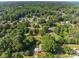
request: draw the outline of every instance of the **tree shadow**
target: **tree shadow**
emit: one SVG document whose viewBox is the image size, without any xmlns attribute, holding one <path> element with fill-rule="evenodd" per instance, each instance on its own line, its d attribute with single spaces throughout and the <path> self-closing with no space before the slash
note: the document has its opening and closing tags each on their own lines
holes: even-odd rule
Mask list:
<svg viewBox="0 0 79 59">
<path fill-rule="evenodd" d="M 34 50 L 36 46 L 36 41 L 33 41 L 30 45 L 29 49 L 30 53 L 30 57 L 31 56 L 34 54 Z"/>
</svg>

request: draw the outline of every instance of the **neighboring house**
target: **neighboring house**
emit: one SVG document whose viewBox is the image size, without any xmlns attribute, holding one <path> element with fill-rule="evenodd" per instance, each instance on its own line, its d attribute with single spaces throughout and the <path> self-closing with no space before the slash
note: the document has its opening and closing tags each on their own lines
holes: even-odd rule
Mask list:
<svg viewBox="0 0 79 59">
<path fill-rule="evenodd" d="M 40 53 L 42 50 L 42 44 L 39 44 L 38 48 L 35 48 L 34 51 L 36 53 Z"/>
<path fill-rule="evenodd" d="M 61 25 L 68 24 L 71 22 L 67 21 L 63 21 L 62 20 Z"/>
<path fill-rule="evenodd" d="M 38 57 L 38 53 L 41 53 L 42 51 L 42 44 L 38 44 L 40 45 L 38 47 L 34 49 L 34 58 L 37 58 Z"/>
<path fill-rule="evenodd" d="M 70 21 L 66 21 L 66 24 L 70 23 L 68 22 Z"/>
<path fill-rule="evenodd" d="M 61 25 L 64 25 L 65 23 L 66 22 L 61 22 Z"/>
<path fill-rule="evenodd" d="M 79 50 L 75 48 L 73 50 L 73 54 L 78 55 L 79 55 Z"/>
</svg>

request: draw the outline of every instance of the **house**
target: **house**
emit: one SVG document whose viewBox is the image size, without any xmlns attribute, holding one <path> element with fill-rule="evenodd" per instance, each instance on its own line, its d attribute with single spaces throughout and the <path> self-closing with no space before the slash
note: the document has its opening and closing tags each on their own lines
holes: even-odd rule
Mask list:
<svg viewBox="0 0 79 59">
<path fill-rule="evenodd" d="M 69 21 L 66 21 L 66 24 L 69 24 Z"/>
<path fill-rule="evenodd" d="M 78 55 L 79 55 L 79 50 L 75 48 L 73 50 L 73 54 Z"/>
<path fill-rule="evenodd" d="M 37 58 L 38 57 L 38 53 L 41 53 L 42 51 L 42 44 L 38 44 L 40 45 L 38 47 L 34 49 L 34 58 Z"/>
<path fill-rule="evenodd" d="M 64 25 L 65 23 L 66 22 L 61 22 L 61 25 Z"/>
</svg>

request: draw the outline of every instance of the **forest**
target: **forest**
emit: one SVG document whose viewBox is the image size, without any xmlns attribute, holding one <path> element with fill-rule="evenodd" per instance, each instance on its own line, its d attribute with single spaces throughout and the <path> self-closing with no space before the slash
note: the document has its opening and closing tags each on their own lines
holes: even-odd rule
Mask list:
<svg viewBox="0 0 79 59">
<path fill-rule="evenodd" d="M 34 57 L 41 58 L 64 58 L 73 57 L 75 53 L 74 54 L 74 49 L 75 49 L 79 50 L 79 2 L 45 2 L 47 1 L 43 2 L 28 2 L 22 2 L 18 1 L 20 2 L 0 2 L 0 58 L 36 58 Z"/>
</svg>

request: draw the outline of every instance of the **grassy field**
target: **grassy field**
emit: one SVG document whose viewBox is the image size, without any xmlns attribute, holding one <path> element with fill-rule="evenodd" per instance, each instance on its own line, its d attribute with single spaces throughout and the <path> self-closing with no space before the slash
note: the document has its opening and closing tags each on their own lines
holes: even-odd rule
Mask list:
<svg viewBox="0 0 79 59">
<path fill-rule="evenodd" d="M 77 48 L 75 49 L 79 49 L 79 45 L 73 44 L 69 44 L 65 45 L 62 46 L 65 46 L 70 47 L 72 49 Z"/>
</svg>

